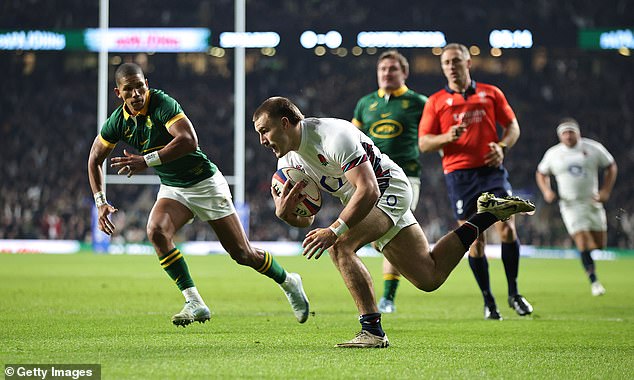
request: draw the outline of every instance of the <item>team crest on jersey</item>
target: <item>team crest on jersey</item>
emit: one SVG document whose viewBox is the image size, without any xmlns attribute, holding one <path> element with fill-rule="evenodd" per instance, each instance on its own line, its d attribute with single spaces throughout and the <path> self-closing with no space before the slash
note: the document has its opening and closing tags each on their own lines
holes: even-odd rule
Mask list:
<svg viewBox="0 0 634 380">
<path fill-rule="evenodd" d="M 405 109 L 409 108 L 410 102 L 409 100 L 403 100 L 401 103 L 402 108 Z"/>
<path fill-rule="evenodd" d="M 449 106 L 452 106 L 453 104 L 453 98 L 449 98 L 446 100 L 446 104 Z"/>
<path fill-rule="evenodd" d="M 147 128 L 151 129 L 153 125 L 152 121 L 151 121 L 150 117 L 148 117 L 145 124 Z"/>
<path fill-rule="evenodd" d="M 327 166 L 329 163 L 325 157 L 321 154 L 318 154 L 317 157 L 319 160 L 322 166 Z"/>
<path fill-rule="evenodd" d="M 370 110 L 368 111 L 376 111 L 378 104 L 378 102 L 376 101 L 370 105 L 368 109 Z"/>
</svg>

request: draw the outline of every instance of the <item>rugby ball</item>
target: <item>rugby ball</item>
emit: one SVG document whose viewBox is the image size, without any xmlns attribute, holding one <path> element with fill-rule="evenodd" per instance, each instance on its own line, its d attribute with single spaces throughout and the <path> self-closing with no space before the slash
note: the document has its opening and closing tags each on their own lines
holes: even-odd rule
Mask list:
<svg viewBox="0 0 634 380">
<path fill-rule="evenodd" d="M 286 181 L 290 181 L 291 185 L 292 186 L 301 181 L 305 181 L 307 185 L 301 193 L 307 196 L 303 201 L 299 203 L 293 213 L 300 216 L 308 217 L 314 215 L 320 210 L 322 203 L 321 193 L 316 182 L 301 170 L 291 167 L 285 167 L 277 170 L 272 177 L 272 187 L 279 196 Z"/>
</svg>

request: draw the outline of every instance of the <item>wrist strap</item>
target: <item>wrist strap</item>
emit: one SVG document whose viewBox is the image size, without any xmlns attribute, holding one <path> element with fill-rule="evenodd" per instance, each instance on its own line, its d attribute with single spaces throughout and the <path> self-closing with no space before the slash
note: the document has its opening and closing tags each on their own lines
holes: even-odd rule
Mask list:
<svg viewBox="0 0 634 380">
<path fill-rule="evenodd" d="M 102 206 L 107 204 L 106 196 L 104 192 L 102 191 L 98 191 L 100 192 L 94 193 L 94 198 L 96 207 L 98 208 Z"/>
<path fill-rule="evenodd" d="M 328 228 L 338 237 L 339 237 L 349 230 L 349 228 L 345 222 L 340 218 L 339 218 Z"/>
<path fill-rule="evenodd" d="M 144 159 L 148 167 L 150 167 L 157 166 L 162 164 L 158 151 L 154 151 L 143 156 Z"/>
</svg>

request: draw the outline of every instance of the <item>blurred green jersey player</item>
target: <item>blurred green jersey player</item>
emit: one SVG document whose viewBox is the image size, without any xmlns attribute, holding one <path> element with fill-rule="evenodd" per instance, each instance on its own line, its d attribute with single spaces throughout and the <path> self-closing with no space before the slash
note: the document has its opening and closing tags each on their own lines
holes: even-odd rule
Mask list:
<svg viewBox="0 0 634 380">
<path fill-rule="evenodd" d="M 412 202 L 410 208 L 414 212 L 418 203 L 420 188 L 420 167 L 418 143 L 418 126 L 427 97 L 411 90 L 404 84 L 409 72 L 409 65 L 407 59 L 395 50 L 390 50 L 385 52 L 378 58 L 377 73 L 378 90 L 366 95 L 359 100 L 356 106 L 352 123 L 369 136 L 380 150 L 386 154 L 402 168 L 412 186 Z M 379 303 L 379 311 L 383 313 L 391 313 L 395 311 L 394 301 L 400 278 L 400 273 L 384 258 L 383 263 L 384 293 Z"/>
</svg>

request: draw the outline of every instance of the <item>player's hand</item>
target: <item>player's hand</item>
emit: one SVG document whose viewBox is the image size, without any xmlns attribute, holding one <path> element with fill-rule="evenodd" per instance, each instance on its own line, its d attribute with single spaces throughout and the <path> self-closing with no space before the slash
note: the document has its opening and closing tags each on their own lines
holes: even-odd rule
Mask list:
<svg viewBox="0 0 634 380">
<path fill-rule="evenodd" d="M 315 259 L 319 259 L 325 250 L 331 247 L 337 239 L 337 237 L 333 231 L 329 228 L 318 228 L 309 232 L 304 240 L 302 245 L 303 249 L 303 254 L 307 259 L 311 259 L 314 255 Z"/>
<path fill-rule="evenodd" d="M 551 190 L 548 191 L 543 193 L 543 197 L 546 203 L 550 203 L 549 204 L 556 200 L 557 196 L 555 192 Z"/>
<path fill-rule="evenodd" d="M 450 127 L 449 131 L 445 134 L 448 140 L 447 142 L 450 143 L 454 142 L 459 139 L 462 134 L 466 131 L 467 125 L 466 123 L 462 122 L 460 124 L 454 125 Z"/>
<path fill-rule="evenodd" d="M 110 219 L 109 215 L 119 210 L 109 204 L 105 204 L 98 208 L 98 227 L 100 230 L 108 235 L 112 235 L 115 229 L 115 226 Z"/>
<path fill-rule="evenodd" d="M 117 169 L 117 174 L 122 175 L 127 175 L 128 178 L 135 174 L 144 170 L 147 166 L 143 156 L 130 153 L 124 149 L 124 156 L 115 157 L 111 158 L 111 167 Z"/>
<path fill-rule="evenodd" d="M 490 167 L 496 167 L 500 166 L 503 162 L 504 158 L 504 152 L 502 148 L 497 143 L 491 142 L 488 145 L 490 150 L 485 156 L 485 164 Z"/>
<path fill-rule="evenodd" d="M 599 190 L 599 192 L 598 193 L 593 195 L 593 198 L 594 200 L 599 202 L 604 203 L 608 201 L 610 197 L 610 192 L 603 190 Z"/>
<path fill-rule="evenodd" d="M 301 194 L 306 185 L 304 182 L 299 182 L 293 186 L 290 181 L 286 181 L 282 188 L 281 194 L 278 195 L 274 188 L 271 186 L 271 192 L 276 208 L 276 216 L 284 221 L 291 215 L 292 215 L 298 204 L 306 198 L 306 194 Z"/>
</svg>

